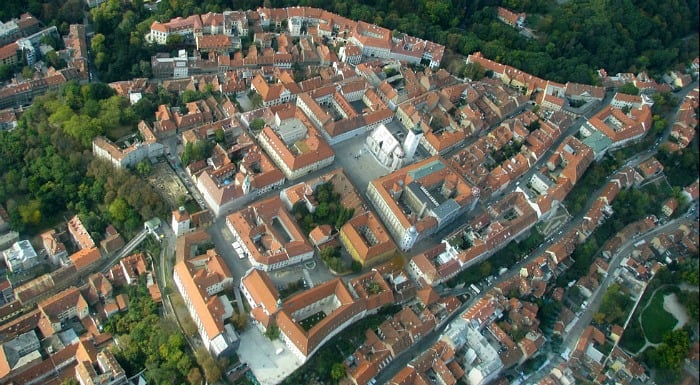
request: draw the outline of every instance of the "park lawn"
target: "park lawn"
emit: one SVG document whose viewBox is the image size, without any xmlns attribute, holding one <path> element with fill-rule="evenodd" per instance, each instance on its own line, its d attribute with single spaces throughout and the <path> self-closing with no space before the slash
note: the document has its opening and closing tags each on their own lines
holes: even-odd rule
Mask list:
<svg viewBox="0 0 700 385">
<path fill-rule="evenodd" d="M 677 319 L 663 308 L 664 295 L 671 294 L 671 291 L 662 289 L 656 292 L 649 305 L 642 314 L 642 325 L 646 338 L 652 343 L 661 343 L 664 335 L 673 329 L 677 323 Z"/>
<path fill-rule="evenodd" d="M 625 330 L 620 343 L 624 348 L 633 353 L 639 352 L 646 343 L 641 327 L 637 319 L 633 317 L 629 324 Z"/>
</svg>

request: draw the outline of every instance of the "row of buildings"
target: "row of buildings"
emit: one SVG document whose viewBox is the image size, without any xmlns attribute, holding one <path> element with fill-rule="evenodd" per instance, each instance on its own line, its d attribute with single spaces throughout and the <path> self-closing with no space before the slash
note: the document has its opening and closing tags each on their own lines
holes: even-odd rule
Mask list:
<svg viewBox="0 0 700 385">
<path fill-rule="evenodd" d="M 55 49 L 42 43 L 46 35 L 59 40 L 58 32 L 55 26 L 40 31 L 40 22 L 29 14 L 23 14 L 19 20 L 4 23 L 0 31 L 15 31 L 4 36 L 16 37 L 18 32 L 22 36 L 16 42 L 10 43 L 0 48 L 0 64 L 7 65 L 18 65 L 24 63 L 29 66 L 33 66 L 37 69 L 32 79 L 20 79 L 15 78 L 0 88 L 0 109 L 13 108 L 2 112 L 0 116 L 0 129 L 11 128 L 16 125 L 17 117 L 13 109 L 31 104 L 33 98 L 44 93 L 49 90 L 56 90 L 63 84 L 71 80 L 85 80 L 89 79 L 87 46 L 84 26 L 79 24 L 70 25 L 68 35 L 62 37 L 66 48 L 57 52 L 59 58 L 66 60 L 68 68 L 59 69 L 38 67 L 34 65 L 47 53 Z M 12 25 L 17 25 L 17 31 Z"/>
<path fill-rule="evenodd" d="M 0 383 L 46 384 L 57 384 L 67 378 L 75 378 L 82 383 L 124 383 L 127 375 L 108 348 L 113 336 L 102 332 L 102 325 L 109 316 L 128 310 L 129 304 L 129 295 L 116 293 L 116 288 L 137 284 L 142 277 L 145 281 L 151 297 L 158 304 L 161 300 L 160 289 L 155 282 L 145 255 L 138 252 L 122 259 L 105 273 L 94 273 L 87 275 L 82 286 L 70 286 L 60 291 L 35 282 L 31 283 L 35 290 L 49 291 L 54 294 L 37 301 L 37 307 L 4 323 L 0 329 Z M 20 308 L 29 304 L 12 303 L 14 307 Z"/>
<path fill-rule="evenodd" d="M 630 383 L 634 380 L 646 383 L 649 378 L 644 368 L 632 356 L 617 345 L 625 330 L 618 325 L 600 329 L 591 325 L 580 329 L 579 334 L 572 334 L 582 308 L 566 299 L 564 288 L 551 289 L 550 282 L 568 268 L 575 246 L 581 243 L 606 219 L 604 206 L 609 206 L 621 188 L 628 188 L 641 182 L 645 178 L 629 167 L 620 171 L 611 178 L 596 201 L 603 205 L 594 204 L 581 221 L 543 252 L 524 265 L 518 273 L 496 285 L 450 324 L 436 344 L 413 360 L 390 380 L 389 384 L 417 384 L 434 379 L 446 383 L 461 381 L 471 385 L 508 382 L 500 376 L 505 371 L 537 355 L 547 339 L 544 334 L 573 339 L 575 348 L 562 354 L 564 361 L 558 364 L 546 366 L 545 372 L 536 374 L 538 384 L 561 385 L 584 381 Z M 623 243 L 631 241 L 655 228 L 658 220 L 651 216 L 623 228 L 603 246 L 601 256 L 593 261 L 588 273 L 574 283 L 583 299 L 591 299 L 607 275 L 615 275 L 627 292 L 641 294 L 645 286 L 662 265 L 669 263 L 679 255 L 697 253 L 699 228 L 696 223 L 682 224 L 645 241 L 636 242 L 627 255 L 615 256 Z M 563 305 L 551 330 L 542 331 L 537 305 L 522 299 L 532 297 L 540 299 L 547 295 Z M 609 264 L 613 257 L 622 259 L 617 271 L 610 271 Z M 359 385 L 371 383 L 372 378 L 353 378 L 354 383 Z M 689 195 L 696 189 L 690 185 L 687 190 Z"/>
<path fill-rule="evenodd" d="M 203 41 L 207 50 L 218 50 L 218 45 L 213 41 L 218 40 L 229 42 L 233 39 L 249 35 L 251 31 L 256 34 L 272 27 L 276 29 L 285 29 L 284 34 L 294 37 L 299 37 L 307 34 L 314 37 L 318 45 L 323 38 L 330 38 L 351 44 L 344 52 L 349 61 L 355 61 L 354 56 L 360 54 L 365 57 L 400 60 L 410 63 L 419 63 L 424 60 L 431 68 L 438 68 L 444 54 L 444 46 L 425 40 L 398 33 L 393 33 L 391 30 L 361 21 L 354 21 L 321 9 L 309 7 L 288 7 L 286 8 L 259 8 L 255 11 L 229 11 L 222 13 L 210 13 L 173 19 L 166 23 L 154 22 L 146 39 L 159 44 L 166 44 L 170 36 L 179 35 L 196 43 L 198 49 Z M 357 53 L 353 55 L 351 46 L 357 47 Z"/>
</svg>

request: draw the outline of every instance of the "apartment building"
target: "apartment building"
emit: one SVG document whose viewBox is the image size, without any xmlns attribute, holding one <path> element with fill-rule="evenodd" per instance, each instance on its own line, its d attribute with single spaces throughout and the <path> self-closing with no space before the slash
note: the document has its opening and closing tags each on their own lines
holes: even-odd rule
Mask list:
<svg viewBox="0 0 700 385">
<path fill-rule="evenodd" d="M 105 137 L 99 136 L 94 139 L 92 144 L 93 154 L 97 157 L 105 160 L 112 164 L 114 168 L 121 168 L 132 167 L 143 160 L 154 160 L 159 156 L 163 156 L 163 145 L 157 142 L 157 138 L 146 122 L 142 121 L 138 124 L 138 130 L 141 138 L 135 136 L 131 139 L 118 145 L 112 142 Z"/>
<path fill-rule="evenodd" d="M 75 287 L 71 287 L 43 301 L 39 302 L 38 307 L 41 313 L 41 317 L 39 322 L 38 327 L 44 336 L 50 336 L 63 330 L 65 327 L 64 321 L 75 317 L 83 319 L 89 316 L 89 311 L 88 304 L 82 295 L 79 289 Z"/>
<path fill-rule="evenodd" d="M 192 318 L 197 326 L 199 334 L 206 349 L 215 356 L 227 355 L 232 353 L 237 348 L 238 336 L 232 326 L 223 322 L 234 314 L 230 301 L 225 295 L 218 295 L 223 289 L 232 286 L 233 277 L 222 257 L 215 250 L 209 249 L 206 254 L 192 258 L 183 258 L 174 267 L 174 281 L 185 303 Z"/>
<path fill-rule="evenodd" d="M 349 252 L 353 259 L 359 262 L 364 266 L 371 266 L 382 262 L 392 257 L 396 251 L 396 245 L 387 231 L 380 221 L 370 210 L 362 214 L 357 215 L 344 224 L 340 229 L 340 239 L 345 249 Z"/>
</svg>

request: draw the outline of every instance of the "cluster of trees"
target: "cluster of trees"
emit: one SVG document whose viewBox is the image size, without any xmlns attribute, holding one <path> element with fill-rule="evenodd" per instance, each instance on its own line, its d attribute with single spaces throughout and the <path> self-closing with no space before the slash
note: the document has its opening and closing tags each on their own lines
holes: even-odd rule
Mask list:
<svg viewBox="0 0 700 385">
<path fill-rule="evenodd" d="M 116 95 L 114 90 L 102 83 L 94 83 L 83 86 L 72 80 L 62 87 L 61 91 L 56 98 L 49 97 L 43 100 L 43 107 L 48 116 L 48 123 L 60 129 L 66 134 L 77 140 L 85 148 L 90 148 L 92 140 L 95 136 L 117 131 L 134 126 L 138 122 L 138 118 L 130 106 L 127 98 Z"/>
<path fill-rule="evenodd" d="M 538 318 L 541 322 L 540 327 L 547 337 L 551 337 L 552 335 L 554 325 L 559 317 L 562 307 L 561 303 L 552 299 L 547 299 L 545 300 L 541 300 L 541 303 L 538 303 Z"/>
<path fill-rule="evenodd" d="M 518 242 L 512 241 L 503 249 L 497 252 L 487 260 L 469 268 L 461 272 L 452 279 L 446 282 L 449 287 L 453 287 L 461 283 L 468 285 L 479 282 L 480 280 L 497 272 L 495 267 L 509 267 L 515 264 L 521 258 L 534 250 L 538 245 L 544 241 L 544 237 L 536 230 L 531 230 L 530 235 L 525 239 Z"/>
<path fill-rule="evenodd" d="M 151 77 L 150 58 L 158 51 L 154 45 L 145 42 L 145 35 L 150 32 L 150 25 L 157 19 L 144 6 L 144 0 L 137 0 L 129 2 L 122 2 L 118 0 L 107 0 L 99 6 L 92 9 L 90 13 L 95 34 L 91 40 L 92 59 L 99 73 L 99 78 L 107 82 L 130 79 L 136 77 Z"/>
<path fill-rule="evenodd" d="M 522 140 L 514 140 L 504 145 L 499 151 L 492 150 L 490 154 L 495 163 L 494 167 L 499 164 L 503 163 L 505 160 L 509 159 L 519 153 L 522 147 Z"/>
<path fill-rule="evenodd" d="M 124 124 L 132 124 L 135 120 L 129 107 L 125 106 L 123 98 L 114 95 L 112 89 L 103 84 L 80 85 L 72 82 L 65 85 L 60 91 L 37 98 L 32 106 L 24 112 L 16 130 L 0 132 L 0 202 L 5 205 L 10 217 L 10 224 L 15 230 L 33 232 L 52 225 L 76 213 L 80 215 L 88 229 L 96 239 L 100 239 L 106 223 L 113 222 L 120 230 L 129 232 L 138 228 L 144 220 L 167 212 L 160 196 L 148 185 L 135 176 L 128 170 L 116 171 L 109 165 L 94 159 L 89 149 L 92 137 Z"/>
<path fill-rule="evenodd" d="M 595 190 L 602 187 L 607 177 L 623 163 L 622 159 L 618 159 L 613 157 L 605 157 L 602 161 L 593 163 L 588 167 L 583 176 L 576 184 L 566 197 L 564 203 L 570 213 L 576 213 L 582 210 L 588 200 L 592 195 Z"/>
<path fill-rule="evenodd" d="M 598 312 L 594 313 L 593 318 L 596 323 L 600 325 L 607 324 L 623 324 L 629 312 L 630 307 L 633 303 L 626 288 L 617 283 L 613 283 L 607 290 L 604 295 L 600 306 Z"/>
<path fill-rule="evenodd" d="M 224 369 L 228 367 L 230 363 L 229 359 L 225 357 L 221 357 L 216 359 L 203 347 L 198 347 L 195 352 L 195 357 L 198 364 L 202 369 L 204 373 L 204 378 L 206 382 L 211 384 L 216 383 L 223 377 Z M 200 372 L 194 373 L 199 375 L 199 377 L 194 377 L 200 381 L 194 383 L 188 374 L 188 380 L 192 384 L 201 384 L 202 377 Z"/>
<path fill-rule="evenodd" d="M 145 368 L 145 375 L 149 382 L 160 384 L 164 383 L 177 384 L 190 380 L 191 384 L 200 384 L 202 376 L 199 370 L 194 364 L 194 360 L 183 335 L 179 330 L 176 324 L 169 320 L 159 318 L 157 305 L 151 299 L 144 282 L 139 285 L 128 287 L 129 300 L 129 310 L 124 313 L 117 314 L 108 319 L 104 326 L 104 331 L 114 334 L 120 343 L 114 352 L 115 356 L 130 377 Z"/>
<path fill-rule="evenodd" d="M 325 224 L 333 226 L 338 229 L 354 216 L 354 208 L 345 208 L 340 204 L 341 195 L 333 191 L 333 185 L 330 181 L 316 187 L 316 191 L 314 192 L 314 196 L 318 204 L 314 213 L 309 212 L 304 202 L 299 202 L 295 204 L 292 211 L 297 221 L 307 235 L 311 230 L 317 226 Z"/>
<path fill-rule="evenodd" d="M 299 279 L 299 280 L 292 282 L 288 283 L 286 287 L 282 289 L 279 290 L 280 298 L 284 299 L 301 290 L 305 288 L 305 283 L 304 279 Z"/>
<path fill-rule="evenodd" d="M 643 361 L 652 368 L 654 369 L 654 378 L 658 384 L 667 384 L 674 383 L 680 379 L 683 363 L 688 354 L 690 347 L 690 341 L 689 332 L 685 329 L 678 329 L 669 332 L 665 335 L 661 344 L 655 347 L 650 347 L 644 350 L 641 356 Z"/>
<path fill-rule="evenodd" d="M 358 261 L 353 260 L 349 266 L 344 262 L 341 256 L 341 247 L 326 247 L 320 250 L 319 255 L 322 261 L 326 264 L 329 269 L 338 274 L 342 274 L 350 270 L 354 272 L 358 272 L 362 269 L 362 265 Z"/>
<path fill-rule="evenodd" d="M 194 162 L 208 158 L 211 154 L 212 150 L 214 146 L 212 142 L 208 140 L 200 140 L 194 143 L 190 142 L 186 144 L 182 154 L 181 155 L 181 160 L 182 164 L 186 166 L 193 162 Z"/>
<path fill-rule="evenodd" d="M 684 187 L 689 185 L 694 182 L 700 172 L 700 168 L 698 164 L 700 160 L 698 149 L 696 145 L 691 144 L 689 147 L 681 151 L 672 152 L 663 146 L 661 146 L 656 158 L 663 164 L 665 174 L 669 183 L 673 186 L 679 186 Z"/>
<path fill-rule="evenodd" d="M 263 119 L 259 118 L 256 118 L 251 121 L 249 126 L 250 130 L 256 132 L 260 131 L 264 128 L 266 123 Z"/>
<path fill-rule="evenodd" d="M 680 303 L 685 307 L 686 311 L 692 320 L 697 323 L 700 318 L 700 297 L 698 297 L 696 292 L 692 292 L 687 290 L 682 290 L 677 297 Z"/>
<path fill-rule="evenodd" d="M 61 34 L 67 34 L 70 24 L 83 22 L 83 9 L 86 3 L 82 0 L 5 0 L 0 7 L 0 21 L 7 21 L 12 18 L 16 18 L 23 13 L 28 12 L 43 22 L 46 26 L 56 26 Z"/>
</svg>

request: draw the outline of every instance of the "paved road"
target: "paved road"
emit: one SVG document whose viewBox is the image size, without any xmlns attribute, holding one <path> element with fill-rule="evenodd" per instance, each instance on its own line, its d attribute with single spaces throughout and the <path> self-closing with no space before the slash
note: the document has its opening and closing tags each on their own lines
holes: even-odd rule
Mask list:
<svg viewBox="0 0 700 385">
<path fill-rule="evenodd" d="M 599 306 L 602 299 L 602 295 L 610 284 L 613 274 L 608 274 L 596 292 L 588 307 L 581 315 L 564 340 L 563 348 L 570 346 L 572 350 L 586 326 L 590 324 L 592 314 Z M 518 274 L 521 268 L 531 261 L 533 257 L 541 255 L 556 240 L 554 236 L 543 243 L 536 249 L 512 267 L 504 274 L 496 278 L 491 284 L 482 290 L 482 295 L 475 298 L 468 303 L 473 303 L 488 292 L 492 288 Z M 602 186 L 591 195 L 584 208 L 573 217 L 561 230 L 560 234 L 567 234 L 574 228 L 579 226 L 584 216 L 597 199 L 603 188 Z M 428 348 L 422 343 L 404 353 L 406 356 L 389 364 L 380 375 L 387 380 L 392 377 L 385 377 L 383 373 L 390 371 L 395 374 L 411 360 L 406 357 L 414 356 Z M 616 254 L 611 262 L 609 271 L 615 271 L 624 255 L 629 255 L 630 249 L 639 238 L 628 241 Z M 631 158 L 625 165 L 634 167 L 655 154 L 658 146 L 654 147 Z M 556 148 L 566 137 L 576 132 L 584 121 L 581 117 L 577 122 L 567 129 L 551 148 Z M 681 223 L 680 219 L 668 223 L 648 233 L 647 236 L 651 238 L 669 227 Z M 559 356 L 550 357 L 548 368 L 554 367 L 563 360 Z M 604 185 L 620 170 L 615 170 L 606 180 Z M 520 178 L 529 178 L 533 169 Z M 591 110 L 590 117 L 603 107 L 600 107 L 596 110 Z M 546 159 L 551 155 L 545 154 L 540 160 Z M 550 370 L 542 370 L 537 373 L 548 373 Z M 425 341 L 430 340 L 426 336 Z M 512 185 L 511 189 L 516 188 Z"/>
<path fill-rule="evenodd" d="M 642 239 L 649 241 L 662 232 L 673 231 L 682 224 L 691 224 L 692 221 L 684 217 L 671 221 L 661 226 L 655 228 L 642 235 L 633 238 L 623 243 L 612 257 L 609 266 L 608 273 L 604 278 L 600 285 L 588 300 L 589 304 L 577 317 L 568 333 L 564 336 L 561 347 L 561 352 L 567 349 L 574 350 L 584 330 L 590 325 L 593 315 L 600 307 L 604 293 L 617 276 L 616 272 L 623 258 L 630 255 L 635 243 Z M 528 383 L 536 383 L 543 377 L 549 373 L 552 368 L 556 367 L 565 360 L 559 355 L 550 354 L 550 363 L 544 368 L 528 378 Z"/>
</svg>

